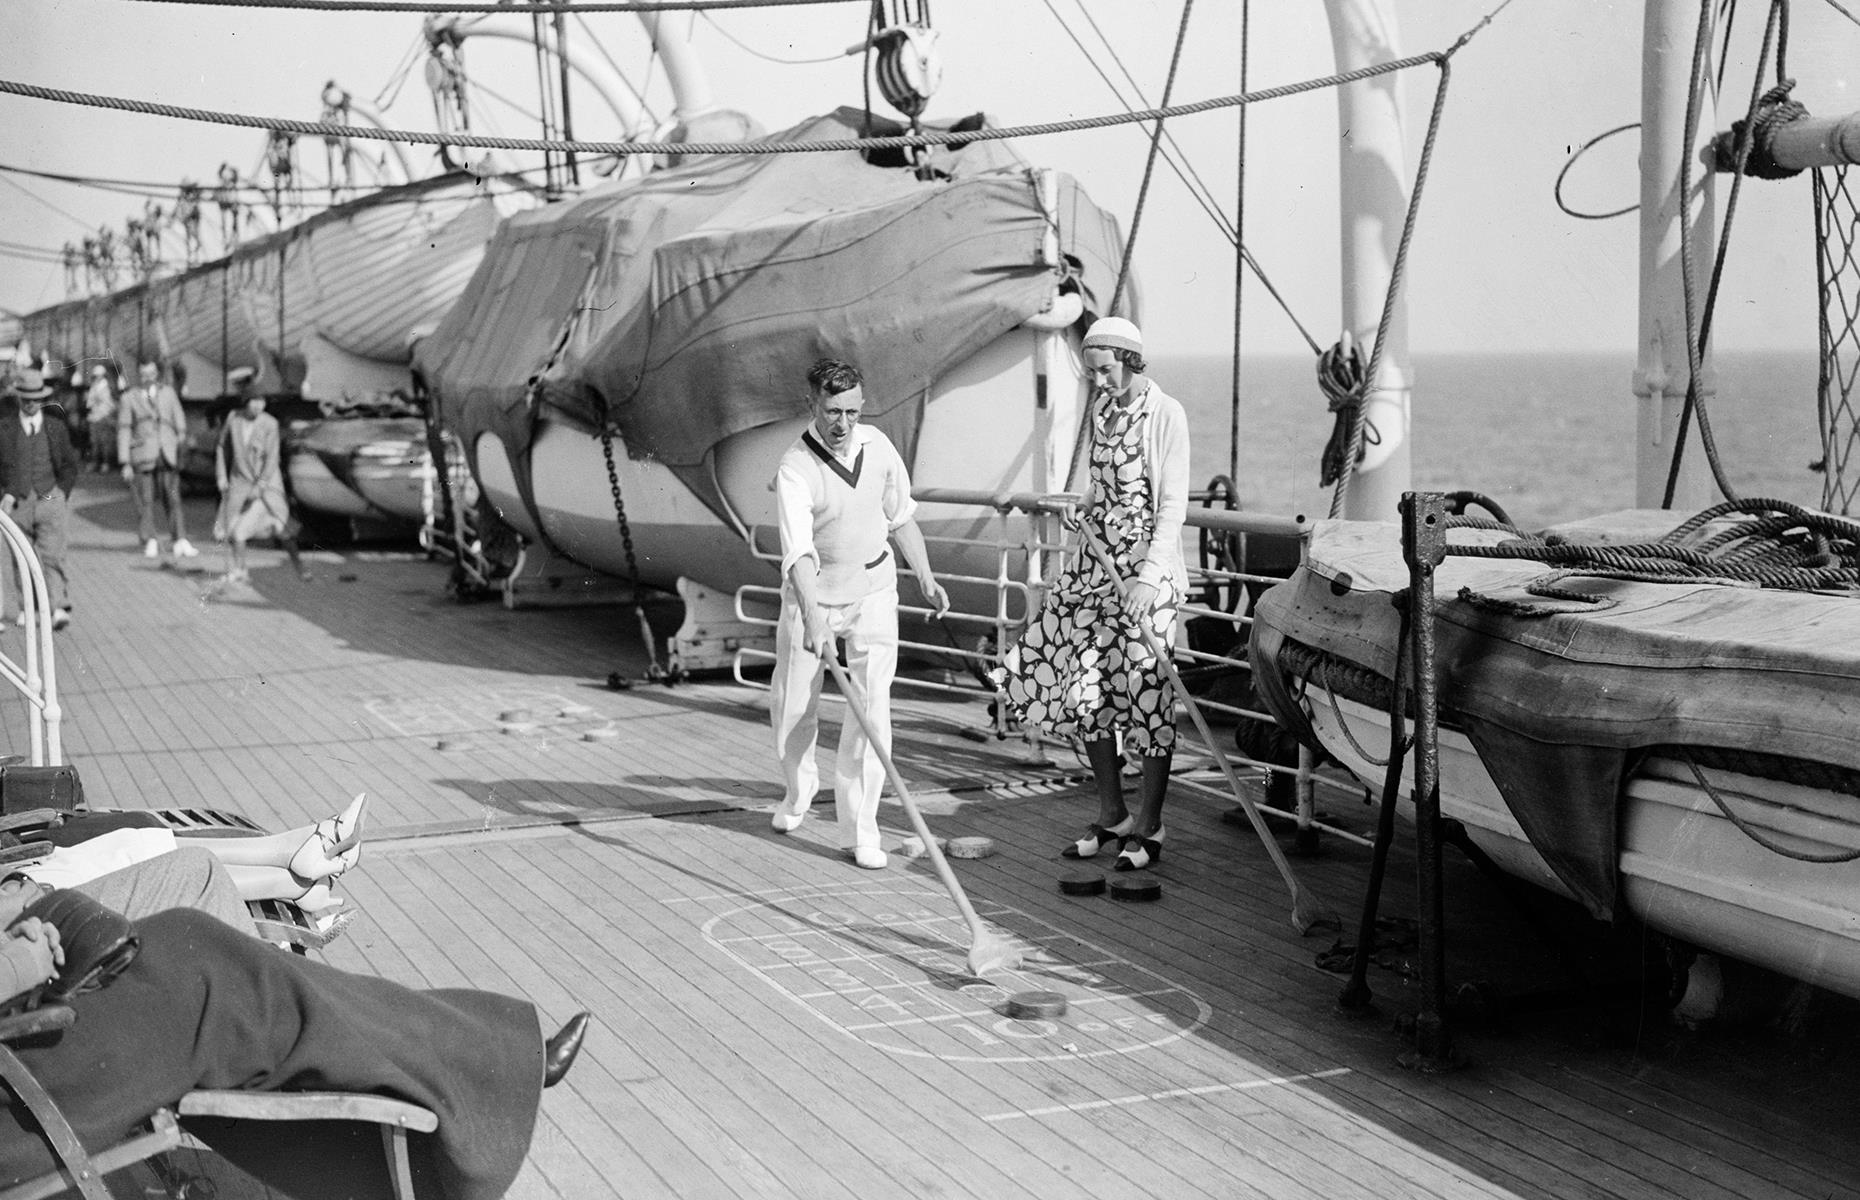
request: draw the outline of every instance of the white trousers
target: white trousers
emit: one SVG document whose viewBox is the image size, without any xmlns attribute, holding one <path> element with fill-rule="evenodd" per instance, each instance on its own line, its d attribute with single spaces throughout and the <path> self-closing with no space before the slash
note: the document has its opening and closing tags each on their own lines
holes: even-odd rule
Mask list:
<svg viewBox="0 0 1860 1200">
<path fill-rule="evenodd" d="M 771 719 L 784 776 L 786 810 L 798 814 L 807 810 L 820 789 L 817 763 L 818 713 L 825 663 L 804 648 L 804 621 L 790 591 L 784 587 L 772 681 Z M 831 634 L 844 638 L 847 669 L 886 752 L 890 751 L 890 692 L 898 657 L 897 595 L 895 587 L 873 592 L 851 605 L 822 605 Z M 876 811 L 885 780 L 884 765 L 853 713 L 844 715 L 837 746 L 835 794 L 840 848 L 881 847 Z"/>
</svg>

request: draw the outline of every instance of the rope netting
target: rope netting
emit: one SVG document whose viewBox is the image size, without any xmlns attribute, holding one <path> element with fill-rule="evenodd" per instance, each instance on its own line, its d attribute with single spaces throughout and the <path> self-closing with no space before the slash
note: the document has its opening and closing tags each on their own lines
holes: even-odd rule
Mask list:
<svg viewBox="0 0 1860 1200">
<path fill-rule="evenodd" d="M 1822 507 L 1831 512 L 1851 515 L 1860 483 L 1855 456 L 1856 443 L 1860 441 L 1860 414 L 1857 410 L 1856 383 L 1860 381 L 1860 258 L 1855 249 L 1860 240 L 1860 197 L 1856 196 L 1853 172 L 1843 166 L 1814 172 L 1813 181 L 1820 302 L 1819 308 L 1820 346 L 1817 410 L 1823 456 L 1817 466 L 1823 473 Z"/>
</svg>

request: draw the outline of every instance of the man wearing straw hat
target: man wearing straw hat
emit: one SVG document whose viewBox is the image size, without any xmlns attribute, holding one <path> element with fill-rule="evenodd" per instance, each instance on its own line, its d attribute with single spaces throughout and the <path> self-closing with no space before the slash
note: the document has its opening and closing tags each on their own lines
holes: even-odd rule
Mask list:
<svg viewBox="0 0 1860 1200">
<path fill-rule="evenodd" d="M 915 523 L 908 473 L 894 446 L 880 430 L 859 424 L 864 402 L 861 373 L 850 364 L 822 358 L 807 373 L 814 418 L 782 458 L 775 481 L 783 583 L 770 713 L 786 787 L 771 823 L 778 833 L 798 829 L 820 788 L 815 753 L 824 655 L 836 653 L 835 638 L 845 638 L 846 664 L 870 720 L 889 751 L 889 695 L 898 655 L 898 594 L 888 539 L 896 539 L 927 603 L 940 616 L 949 608 L 949 597 L 932 573 L 922 534 Z M 838 738 L 835 797 L 840 845 L 862 869 L 882 869 L 888 861 L 879 843 L 877 807 L 885 776 L 884 764 L 858 722 L 848 715 Z"/>
<path fill-rule="evenodd" d="M 0 511 L 6 512 L 34 545 L 46 582 L 53 630 L 63 629 L 72 619 L 64 561 L 67 542 L 68 499 L 79 472 L 79 458 L 64 420 L 47 420 L 43 405 L 54 391 L 40 370 L 28 368 L 17 375 L 12 393 L 17 403 L 17 415 L 0 416 Z M 12 556 L 0 549 L 1 570 L 9 576 L 13 573 Z M 23 600 L 18 620 L 24 624 Z"/>
</svg>

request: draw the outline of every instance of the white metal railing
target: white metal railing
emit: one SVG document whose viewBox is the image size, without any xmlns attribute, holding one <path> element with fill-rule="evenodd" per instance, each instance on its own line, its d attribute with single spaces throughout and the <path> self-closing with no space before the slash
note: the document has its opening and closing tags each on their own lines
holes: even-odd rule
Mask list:
<svg viewBox="0 0 1860 1200">
<path fill-rule="evenodd" d="M 1014 638 L 1036 609 L 1035 594 L 1042 583 L 1024 567 L 1017 573 L 1014 565 L 1023 559 L 1036 562 L 1041 542 L 1008 537 L 1008 510 L 997 511 L 991 524 L 998 534 L 990 537 L 923 536 L 927 548 L 943 547 L 953 551 L 942 558 L 953 559 L 964 549 L 993 563 L 993 573 L 985 575 L 951 571 L 939 571 L 937 578 L 946 588 L 988 592 L 992 599 L 992 612 L 976 613 L 953 609 L 938 619 L 930 608 L 900 603 L 899 614 L 941 624 L 937 627 L 987 631 L 986 649 L 967 649 L 953 636 L 941 644 L 900 639 L 900 656 L 916 651 L 930 657 L 955 658 L 980 675 L 999 663 L 999 648 Z M 770 609 L 780 610 L 780 587 L 746 585 L 737 589 L 736 618 L 749 624 L 773 628 L 778 621 L 762 614 Z M 743 647 L 734 654 L 733 673 L 738 682 L 751 687 L 767 686 L 743 675 L 744 663 L 773 663 L 775 654 L 759 647 Z M 750 527 L 750 551 L 759 559 L 779 565 L 780 551 L 767 545 L 775 532 L 767 525 Z M 901 676 L 896 684 L 931 691 L 973 694 L 981 684 L 973 686 Z M 995 705 L 992 718 L 997 736 L 1006 736 L 1011 728 L 1004 707 Z M 920 502 L 932 498 L 925 490 L 914 493 Z M 899 562 L 897 570 L 904 574 L 907 565 Z"/>
<path fill-rule="evenodd" d="M 900 650 L 974 664 L 984 675 L 1037 612 L 1060 565 L 1079 548 L 1059 520 L 1076 502 L 1066 495 L 920 487 L 913 494 L 918 503 L 969 507 L 992 517 L 981 537 L 925 536 L 934 557 L 992 558 L 994 574 L 937 573 L 944 586 L 993 589 L 992 612 L 948 614 L 943 622 L 989 630 L 990 648 L 971 650 L 958 645 L 900 641 Z M 1245 658 L 1198 650 L 1187 644 L 1187 622 L 1194 617 L 1233 624 L 1239 645 L 1246 644 L 1252 623 L 1248 585 L 1271 586 L 1282 577 L 1201 564 L 1189 554 L 1190 597 L 1178 608 L 1176 658 L 1190 669 L 1252 671 Z M 1234 765 L 1254 770 L 1262 782 L 1277 774 L 1295 781 L 1296 803 L 1294 812 L 1261 805 L 1262 815 L 1296 822 L 1302 840 L 1320 831 L 1366 845 L 1367 838 L 1316 820 L 1316 790 L 1321 787 L 1360 797 L 1362 786 L 1347 775 L 1314 769 L 1311 752 L 1301 749 L 1297 767 L 1258 760 L 1237 751 L 1221 748 Z M 1306 519 L 1190 505 L 1186 527 L 1221 538 L 1255 535 L 1296 541 L 1301 547 L 1310 529 Z M 771 628 L 777 623 L 765 613 L 779 607 L 780 589 L 748 584 L 737 591 L 736 614 L 739 620 Z M 773 663 L 772 651 L 745 646 L 735 657 L 734 676 L 744 686 L 765 688 L 767 683 L 744 676 L 745 663 Z M 1197 697 L 1199 707 L 1237 719 L 1276 723 L 1268 712 Z M 996 736 L 1018 735 L 1037 742 L 1039 731 L 1013 726 L 997 689 L 991 711 Z M 1225 785 L 1211 768 L 1185 773 L 1179 781 L 1198 790 L 1224 795 Z M 779 564 L 779 550 L 767 547 L 774 534 L 768 525 L 750 530 L 750 549 L 759 559 Z M 897 684 L 944 692 L 974 693 L 982 688 L 900 676 Z M 900 614 L 928 618 L 930 609 L 901 604 Z M 1204 602 L 1210 594 L 1227 603 L 1225 608 Z M 953 552 L 935 555 L 937 545 Z"/>
<path fill-rule="evenodd" d="M 12 556 L 13 579 L 19 580 L 24 622 L 25 645 L 24 664 L 0 652 L 0 678 L 21 693 L 27 703 L 30 765 L 62 765 L 61 711 L 57 698 L 50 602 L 43 572 L 35 547 L 9 515 L 0 511 L 0 534 Z"/>
</svg>

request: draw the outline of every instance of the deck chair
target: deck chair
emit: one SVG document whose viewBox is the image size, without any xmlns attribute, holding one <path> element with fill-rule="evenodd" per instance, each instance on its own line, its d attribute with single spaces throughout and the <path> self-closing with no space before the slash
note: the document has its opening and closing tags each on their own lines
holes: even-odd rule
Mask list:
<svg viewBox="0 0 1860 1200">
<path fill-rule="evenodd" d="M 76 1014 L 66 1005 L 48 1005 L 37 1010 L 0 1018 L 0 1078 L 33 1114 L 59 1163 L 54 1170 L 0 1191 L 0 1200 L 42 1200 L 75 1192 L 84 1200 L 112 1200 L 104 1176 L 181 1147 L 211 1150 L 185 1130 L 189 1117 L 273 1122 L 340 1121 L 372 1123 L 379 1127 L 391 1191 L 395 1200 L 415 1200 L 408 1135 L 412 1131 L 431 1133 L 437 1129 L 437 1115 L 423 1107 L 381 1096 L 327 1092 L 275 1093 L 205 1090 L 188 1093 L 171 1109 L 161 1108 L 152 1113 L 144 1128 L 116 1145 L 94 1153 L 86 1149 L 55 1102 L 10 1047 L 12 1042 L 69 1028 Z"/>
</svg>

